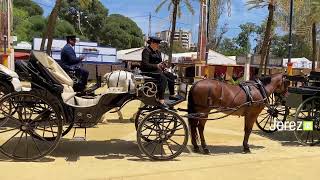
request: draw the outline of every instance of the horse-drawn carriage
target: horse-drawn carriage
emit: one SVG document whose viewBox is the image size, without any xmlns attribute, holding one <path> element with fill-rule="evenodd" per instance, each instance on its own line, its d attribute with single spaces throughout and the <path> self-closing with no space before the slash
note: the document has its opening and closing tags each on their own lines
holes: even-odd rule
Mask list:
<svg viewBox="0 0 320 180">
<path fill-rule="evenodd" d="M 103 114 L 115 108 L 121 109 L 126 103 L 138 99 L 146 105 L 139 108 L 135 120 L 135 125 L 137 133 L 137 143 L 140 150 L 148 157 L 155 160 L 168 160 L 179 156 L 185 148 L 188 142 L 188 128 L 182 117 L 178 115 L 174 109 L 176 105 L 186 100 L 188 86 L 180 82 L 178 92 L 180 99 L 175 101 L 166 100 L 170 109 L 162 108 L 156 98 L 158 84 L 155 79 L 148 77 L 148 74 L 135 74 L 128 72 L 113 72 L 106 76 L 106 80 L 109 86 L 103 93 L 83 96 L 76 93 L 72 87 L 74 82 L 59 65 L 49 56 L 42 52 L 33 52 L 28 64 L 22 63 L 19 68 L 21 72 L 31 84 L 31 91 L 13 92 L 9 90 L 3 91 L 5 95 L 0 100 L 0 152 L 12 159 L 19 160 L 34 160 L 44 157 L 54 150 L 63 136 L 67 134 L 74 128 L 89 128 L 97 125 Z M 319 142 L 320 123 L 320 90 L 318 85 L 319 75 L 313 72 L 308 79 L 299 80 L 279 74 L 259 79 L 254 82 L 245 82 L 238 86 L 226 84 L 216 80 L 209 79 L 198 82 L 193 85 L 188 96 L 188 116 L 192 142 L 195 151 L 200 151 L 196 141 L 198 136 L 205 154 L 209 152 L 203 134 L 206 121 L 220 119 L 229 115 L 245 116 L 245 129 L 243 145 L 245 152 L 250 152 L 248 141 L 255 120 L 261 129 L 267 132 L 273 132 L 277 130 L 274 126 L 275 122 L 284 122 L 293 108 L 298 108 L 295 117 L 295 122 L 307 122 L 305 126 L 312 127 L 311 131 L 296 129 L 295 134 L 300 142 L 313 145 Z M 288 80 L 297 81 L 305 85 L 301 87 L 289 87 L 290 97 L 284 98 L 288 88 Z M 207 115 L 223 112 L 227 115 L 210 119 Z M 12 77 L 0 76 L 6 80 L 7 87 L 11 87 Z M 257 118 L 261 112 L 262 120 Z M 110 81 L 117 85 L 110 86 Z M 212 108 L 217 110 L 212 112 Z"/>
<path fill-rule="evenodd" d="M 27 91 L 13 92 L 2 97 L 0 101 L 0 152 L 12 159 L 29 161 L 41 158 L 49 154 L 55 149 L 62 137 L 66 135 L 73 128 L 89 128 L 97 125 L 103 114 L 115 108 L 122 108 L 124 105 L 132 100 L 138 99 L 148 106 L 143 107 L 137 117 L 136 127 L 137 129 L 137 143 L 141 151 L 147 156 L 152 159 L 159 160 L 165 160 L 172 159 L 180 155 L 188 143 L 188 131 L 187 126 L 183 119 L 173 110 L 174 106 L 180 103 L 186 99 L 187 86 L 180 83 L 179 90 L 180 100 L 168 102 L 170 109 L 162 109 L 156 100 L 157 86 L 153 79 L 143 75 L 139 74 L 126 73 L 126 82 L 128 82 L 126 88 L 122 87 L 110 87 L 102 93 L 90 96 L 78 96 L 72 87 L 74 82 L 59 65 L 54 59 L 42 52 L 38 52 L 34 51 L 28 63 L 23 65 L 24 73 L 28 75 L 28 79 L 31 84 L 31 90 Z"/>
<path fill-rule="evenodd" d="M 272 133 L 276 131 L 280 128 L 290 130 L 294 130 L 294 133 L 297 139 L 301 144 L 308 145 L 317 145 L 320 141 L 320 73 L 312 71 L 309 76 L 288 76 L 287 79 L 291 82 L 291 86 L 288 89 L 288 95 L 274 93 L 270 96 L 269 101 L 269 106 L 265 106 L 265 111 L 262 112 L 256 122 L 259 128 L 265 132 Z M 289 118 L 290 122 L 286 122 Z"/>
</svg>

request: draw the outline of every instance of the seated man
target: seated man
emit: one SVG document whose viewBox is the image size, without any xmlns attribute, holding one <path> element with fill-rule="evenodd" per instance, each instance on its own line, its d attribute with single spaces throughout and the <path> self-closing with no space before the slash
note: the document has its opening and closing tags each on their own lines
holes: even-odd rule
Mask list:
<svg viewBox="0 0 320 180">
<path fill-rule="evenodd" d="M 143 50 L 142 55 L 142 59 L 141 68 L 142 72 L 150 72 L 149 76 L 157 79 L 159 83 L 158 96 L 160 104 L 164 106 L 164 107 L 168 107 L 167 106 L 164 101 L 164 96 L 167 83 L 168 83 L 168 86 L 170 94 L 169 100 L 177 100 L 177 97 L 175 96 L 174 87 L 174 81 L 173 77 L 175 76 L 171 74 L 172 73 L 165 71 L 166 67 L 162 61 L 161 53 L 159 50 L 159 45 L 161 41 L 161 40 L 155 37 L 150 37 L 147 43 L 150 44 Z M 151 74 L 153 73 L 159 73 L 157 74 Z"/>
<path fill-rule="evenodd" d="M 79 90 L 79 91 L 83 91 L 85 88 L 87 84 L 89 73 L 89 72 L 84 69 L 80 68 L 79 65 L 82 61 L 84 58 L 84 56 L 79 56 L 81 57 L 77 58 L 73 47 L 75 46 L 76 40 L 76 36 L 67 36 L 67 43 L 64 47 L 61 52 L 61 65 L 64 70 L 68 72 L 69 71 L 75 71 L 76 75 L 81 77 L 81 84 Z"/>
</svg>

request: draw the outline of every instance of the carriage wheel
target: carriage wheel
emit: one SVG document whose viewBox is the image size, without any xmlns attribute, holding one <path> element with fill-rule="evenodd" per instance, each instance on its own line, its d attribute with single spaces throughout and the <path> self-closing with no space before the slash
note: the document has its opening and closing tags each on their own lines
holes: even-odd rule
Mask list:
<svg viewBox="0 0 320 180">
<path fill-rule="evenodd" d="M 12 92 L 13 92 L 13 91 L 12 87 L 8 84 L 4 82 L 1 82 L 0 80 L 0 99 L 4 96 Z M 4 116 L 0 114 L 0 120 L 4 118 Z"/>
<path fill-rule="evenodd" d="M 137 113 L 136 114 L 135 119 L 134 121 L 136 130 L 137 130 L 140 123 L 149 113 L 155 110 L 156 109 L 152 106 L 145 105 L 144 107 L 140 108 L 139 109 Z"/>
<path fill-rule="evenodd" d="M 177 114 L 171 111 L 160 109 L 162 110 L 156 110 L 147 115 L 142 121 L 139 125 L 137 131 L 137 140 L 139 148 L 145 155 L 154 160 L 169 160 L 173 159 L 181 154 L 187 145 L 188 139 L 188 129 L 186 124 L 184 120 Z"/>
<path fill-rule="evenodd" d="M 50 93 L 47 91 L 45 91 L 40 89 L 37 89 L 33 90 L 33 93 L 38 94 L 40 94 L 45 97 L 46 100 L 50 102 L 54 105 L 56 105 L 60 103 L 59 100 Z M 65 123 L 68 122 L 65 116 L 64 117 L 62 113 L 61 118 L 63 118 L 64 123 L 62 127 L 62 133 L 61 137 L 63 137 L 68 134 L 73 127 L 75 122 Z M 55 139 L 55 137 L 53 137 L 52 133 L 48 132 L 51 130 L 49 129 L 49 131 L 44 131 L 40 134 L 38 134 L 42 136 L 40 137 L 37 135 L 33 136 L 39 140 L 46 139 L 44 140 L 50 141 L 54 141 Z M 41 102 L 37 103 L 39 104 L 35 104 L 35 111 L 39 114 L 43 112 L 44 111 L 42 107 L 41 109 Z M 50 135 L 48 136 L 47 134 L 49 133 Z M 62 111 L 63 111 L 63 109 L 59 110 Z M 50 128 L 51 127 L 47 127 L 45 128 Z M 40 108 L 37 107 L 40 106 Z M 49 114 L 44 114 L 47 115 Z M 60 112 L 59 114 L 61 114 Z"/>
<path fill-rule="evenodd" d="M 313 97 L 306 99 L 298 108 L 295 117 L 295 121 L 297 125 L 301 124 L 300 128 L 296 128 L 295 132 L 294 133 L 297 139 L 301 144 L 308 145 L 312 146 L 318 144 L 320 141 L 320 97 Z M 308 124 L 309 126 L 310 129 L 308 129 Z"/>
<path fill-rule="evenodd" d="M 277 131 L 276 124 L 281 121 L 284 122 L 286 119 L 289 113 L 289 108 L 285 106 L 285 103 L 282 97 L 279 95 L 272 93 L 269 98 L 269 103 L 270 107 L 266 106 L 262 112 L 260 114 L 256 121 L 257 126 L 263 131 L 267 133 L 272 133 L 276 131 Z"/>
<path fill-rule="evenodd" d="M 61 137 L 62 129 L 62 118 L 58 109 L 50 102 L 32 92 L 19 92 L 17 93 L 13 93 L 4 97 L 0 101 L 0 114 L 2 114 L 6 117 L 0 121 L 0 152 L 12 159 L 17 160 L 30 161 L 39 159 L 47 155 L 53 151 L 57 145 Z M 53 138 L 52 141 L 49 141 L 41 135 L 45 132 L 47 138 Z"/>
</svg>

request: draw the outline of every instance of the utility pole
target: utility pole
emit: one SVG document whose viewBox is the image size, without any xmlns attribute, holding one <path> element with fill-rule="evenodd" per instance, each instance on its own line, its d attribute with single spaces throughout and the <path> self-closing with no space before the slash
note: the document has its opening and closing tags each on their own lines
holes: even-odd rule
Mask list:
<svg viewBox="0 0 320 180">
<path fill-rule="evenodd" d="M 149 26 L 148 35 L 148 39 L 151 35 L 151 24 L 152 21 L 151 17 L 152 19 L 151 13 L 150 11 L 149 16 Z"/>
<path fill-rule="evenodd" d="M 196 72 L 195 76 L 198 77 L 204 76 L 206 72 L 205 73 L 206 64 L 205 59 L 206 61 L 207 41 L 207 21 L 208 15 L 207 11 L 208 9 L 208 5 L 207 0 L 202 0 L 200 6 L 200 14 L 199 29 L 198 40 L 198 44 L 197 61 L 195 65 L 196 70 L 194 71 Z"/>
<path fill-rule="evenodd" d="M 289 40 L 288 47 L 289 51 L 288 58 L 288 62 L 287 67 L 288 67 L 287 71 L 288 75 L 292 75 L 292 66 L 293 64 L 291 63 L 292 49 L 292 32 L 293 16 L 293 12 L 294 4 L 293 0 L 290 0 L 290 11 L 289 28 Z"/>
<path fill-rule="evenodd" d="M 77 11 L 77 14 L 78 26 L 80 32 L 83 36 L 83 33 L 81 29 L 81 16 L 82 12 L 79 11 L 81 10 Z"/>
</svg>

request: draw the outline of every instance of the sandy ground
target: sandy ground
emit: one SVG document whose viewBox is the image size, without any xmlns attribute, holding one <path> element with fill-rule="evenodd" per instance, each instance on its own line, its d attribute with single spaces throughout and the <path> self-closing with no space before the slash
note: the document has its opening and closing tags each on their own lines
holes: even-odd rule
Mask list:
<svg viewBox="0 0 320 180">
<path fill-rule="evenodd" d="M 104 123 L 95 128 L 88 130 L 87 141 L 77 142 L 64 139 L 52 154 L 39 162 L 12 162 L 0 155 L 0 180 L 14 179 L 29 180 L 51 180 L 77 179 L 96 180 L 131 179 L 213 179 L 217 180 L 221 179 L 225 180 L 230 179 L 236 180 L 265 179 L 281 180 L 286 179 L 294 180 L 315 179 L 319 177 L 320 152 L 320 146 L 308 147 L 300 146 L 296 141 L 292 133 L 288 132 L 280 132 L 273 134 L 266 134 L 260 131 L 255 128 L 250 140 L 252 154 L 242 154 L 243 122 L 243 118 L 233 117 L 229 117 L 222 120 L 208 122 L 205 132 L 208 144 L 211 151 L 211 155 L 194 154 L 190 151 L 191 146 L 179 157 L 172 161 L 160 162 L 154 162 L 144 158 L 141 158 L 141 154 L 136 143 L 136 135 L 133 123 L 128 120 L 111 120 L 117 118 L 116 114 L 106 114 Z M 128 104 L 123 111 L 124 119 L 129 119 L 137 110 L 139 103 L 135 101 Z M 186 107 L 185 102 L 180 106 Z M 78 131 L 80 136 L 82 131 Z M 71 136 L 71 132 L 67 138 Z"/>
</svg>

